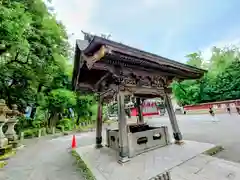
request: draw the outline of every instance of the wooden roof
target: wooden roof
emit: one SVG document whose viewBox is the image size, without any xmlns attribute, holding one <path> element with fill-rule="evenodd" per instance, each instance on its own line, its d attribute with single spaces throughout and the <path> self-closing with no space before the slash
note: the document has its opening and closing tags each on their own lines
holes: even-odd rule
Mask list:
<svg viewBox="0 0 240 180">
<path fill-rule="evenodd" d="M 108 63 L 107 59 L 115 60 L 125 65 L 131 65 L 134 71 L 138 69 L 144 69 L 148 72 L 152 72 L 161 74 L 162 73 L 167 76 L 171 76 L 182 80 L 187 79 L 197 79 L 203 76 L 206 71 L 195 67 L 174 61 L 164 57 L 131 47 L 114 41 L 97 36 L 93 36 L 86 33 L 87 38 L 84 40 L 76 40 L 75 57 L 74 63 L 73 82 L 75 85 L 79 79 L 81 73 L 79 72 L 88 67 L 83 67 L 83 60 L 81 60 L 82 55 L 89 57 L 95 57 L 95 53 L 99 51 L 103 47 L 108 50 L 99 58 L 105 60 L 97 61 L 92 58 L 93 62 L 91 65 L 92 70 L 97 69 L 97 64 L 105 63 L 106 64 Z M 114 66 L 111 62 L 108 66 Z M 98 74 L 98 76 L 103 76 L 103 74 Z M 88 75 L 91 76 L 91 74 Z"/>
</svg>

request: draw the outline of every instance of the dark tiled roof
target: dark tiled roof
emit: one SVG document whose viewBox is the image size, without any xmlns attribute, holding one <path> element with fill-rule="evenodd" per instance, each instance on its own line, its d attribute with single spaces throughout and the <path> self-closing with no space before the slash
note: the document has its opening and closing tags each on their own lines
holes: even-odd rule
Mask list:
<svg viewBox="0 0 240 180">
<path fill-rule="evenodd" d="M 122 51 L 129 52 L 134 55 L 144 57 L 149 60 L 156 61 L 161 64 L 161 63 L 164 64 L 176 67 L 181 69 L 185 69 L 189 71 L 192 71 L 196 73 L 200 73 L 202 74 L 207 71 L 199 68 L 198 68 L 185 64 L 172 60 L 169 59 L 158 55 L 141 50 L 124 44 L 120 43 L 107 39 L 97 36 L 92 36 L 91 40 L 90 38 L 89 41 L 89 46 L 83 51 L 86 53 L 91 52 L 96 46 L 103 45 L 111 46 Z"/>
</svg>

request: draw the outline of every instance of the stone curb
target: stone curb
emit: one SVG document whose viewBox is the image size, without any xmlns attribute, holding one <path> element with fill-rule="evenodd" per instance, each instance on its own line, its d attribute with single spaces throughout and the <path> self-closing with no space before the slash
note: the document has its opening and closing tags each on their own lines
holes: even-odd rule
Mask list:
<svg viewBox="0 0 240 180">
<path fill-rule="evenodd" d="M 87 166 L 84 161 L 83 161 L 78 153 L 73 149 L 72 151 L 71 149 L 72 156 L 76 159 L 76 163 L 78 167 L 81 172 L 82 176 L 83 174 L 84 179 L 89 180 L 96 180 L 96 179 L 89 168 Z"/>
<path fill-rule="evenodd" d="M 221 146 L 219 145 L 217 146 L 216 146 L 202 153 L 204 154 L 212 156 L 218 153 L 223 150 L 225 149 Z"/>
</svg>

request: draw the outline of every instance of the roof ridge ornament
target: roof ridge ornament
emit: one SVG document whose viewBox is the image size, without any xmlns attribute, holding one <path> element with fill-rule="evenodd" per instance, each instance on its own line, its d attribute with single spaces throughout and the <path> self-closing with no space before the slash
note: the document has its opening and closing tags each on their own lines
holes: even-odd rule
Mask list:
<svg viewBox="0 0 240 180">
<path fill-rule="evenodd" d="M 88 40 L 86 41 L 91 42 L 93 40 L 94 36 L 92 33 L 88 33 L 82 30 L 80 31 L 82 32 L 84 36 L 84 40 Z"/>
<path fill-rule="evenodd" d="M 112 34 L 107 34 L 101 33 L 101 35 L 100 36 L 105 39 L 110 39 L 111 35 Z"/>
</svg>

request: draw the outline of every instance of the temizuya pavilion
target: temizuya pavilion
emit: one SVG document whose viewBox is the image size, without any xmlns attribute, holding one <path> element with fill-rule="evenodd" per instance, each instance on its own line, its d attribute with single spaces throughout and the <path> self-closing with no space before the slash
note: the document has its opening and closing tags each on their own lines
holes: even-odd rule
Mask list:
<svg viewBox="0 0 240 180">
<path fill-rule="evenodd" d="M 99 94 L 98 114 L 96 130 L 96 148 L 102 148 L 102 106 L 103 102 L 116 95 L 118 103 L 118 129 L 107 131 L 107 146 L 119 152 L 119 162 L 127 162 L 129 158 L 148 150 L 169 144 L 169 139 L 167 129 L 162 129 L 162 127 L 149 127 L 143 120 L 142 113 L 139 113 L 139 123 L 130 125 L 127 124 L 125 112 L 124 97 L 130 95 L 136 97 L 138 111 L 141 112 L 141 102 L 145 99 L 159 97 L 164 98 L 167 110 L 173 131 L 173 136 L 176 143 L 181 143 L 183 138 L 177 122 L 170 97 L 171 90 L 169 87 L 170 83 L 174 80 L 197 79 L 202 77 L 205 71 L 191 66 L 187 65 L 150 53 L 116 42 L 97 36 L 85 33 L 84 40 L 76 40 L 75 58 L 73 76 L 73 86 L 76 91 L 87 91 Z"/>
</svg>

